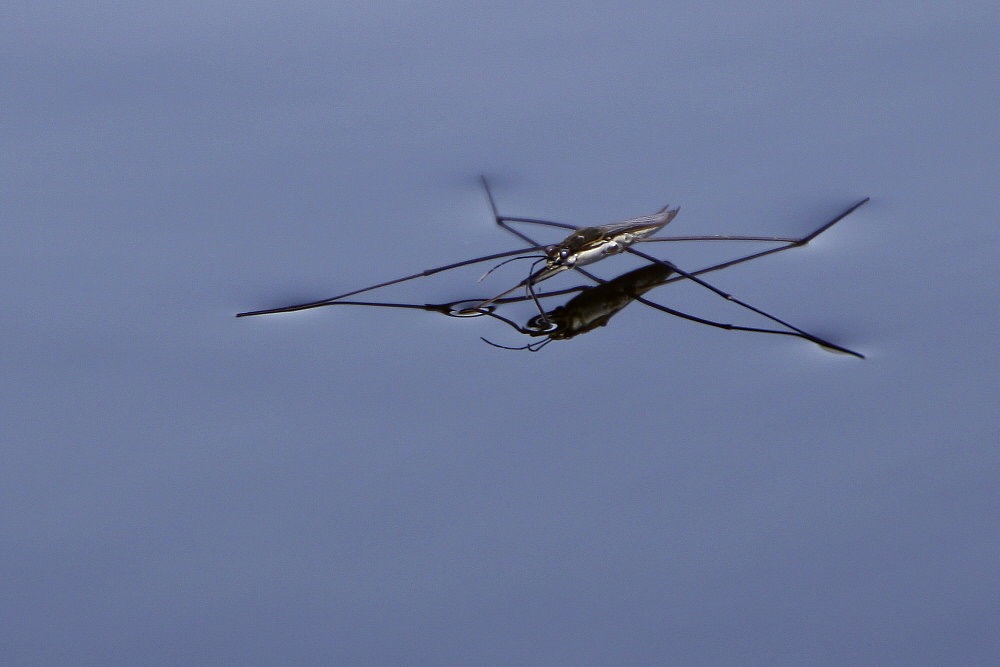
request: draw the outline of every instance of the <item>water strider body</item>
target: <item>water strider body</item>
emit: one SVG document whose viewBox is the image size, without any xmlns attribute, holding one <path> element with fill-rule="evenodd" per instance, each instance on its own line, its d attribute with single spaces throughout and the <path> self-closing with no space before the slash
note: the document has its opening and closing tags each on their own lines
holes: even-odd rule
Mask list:
<svg viewBox="0 0 1000 667">
<path fill-rule="evenodd" d="M 547 246 L 543 249 L 544 257 L 537 262 L 545 265 L 532 273 L 520 283 L 496 296 L 479 304 L 478 307 L 484 307 L 505 296 L 525 287 L 531 293 L 533 286 L 565 270 L 588 265 L 610 256 L 620 254 L 659 231 L 675 218 L 680 209 L 667 206 L 654 214 L 619 222 L 598 226 L 578 228 L 558 244 Z M 544 313 L 540 311 L 540 316 L 544 317 Z"/>
</svg>

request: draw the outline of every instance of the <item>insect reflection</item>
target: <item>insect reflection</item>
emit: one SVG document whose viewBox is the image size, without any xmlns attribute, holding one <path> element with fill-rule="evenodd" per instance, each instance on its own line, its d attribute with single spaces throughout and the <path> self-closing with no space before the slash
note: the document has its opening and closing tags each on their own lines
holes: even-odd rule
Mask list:
<svg viewBox="0 0 1000 667">
<path fill-rule="evenodd" d="M 531 318 L 525 326 L 520 326 L 511 320 L 492 312 L 493 317 L 506 323 L 520 333 L 535 337 L 543 336 L 544 340 L 517 347 L 501 345 L 483 338 L 488 344 L 504 349 L 538 351 L 553 340 L 567 340 L 607 325 L 612 317 L 653 288 L 664 284 L 673 271 L 669 266 L 659 263 L 653 263 L 639 268 L 597 285 L 583 288 L 579 293 L 564 304 Z"/>
</svg>

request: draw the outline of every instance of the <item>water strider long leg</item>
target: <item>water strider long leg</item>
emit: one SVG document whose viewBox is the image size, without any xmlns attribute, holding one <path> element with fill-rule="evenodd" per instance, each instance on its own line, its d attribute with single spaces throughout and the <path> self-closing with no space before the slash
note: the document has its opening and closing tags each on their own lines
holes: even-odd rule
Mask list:
<svg viewBox="0 0 1000 667">
<path fill-rule="evenodd" d="M 815 336 L 767 312 L 741 300 L 701 279 L 696 276 L 681 269 L 671 262 L 667 262 L 637 250 L 631 248 L 627 251 L 653 263 L 661 263 L 672 269 L 685 278 L 690 280 L 731 302 L 749 310 L 814 340 Z"/>
<path fill-rule="evenodd" d="M 516 229 L 510 226 L 507 222 L 524 222 L 567 229 L 577 229 L 577 227 L 568 224 L 542 220 L 526 218 L 513 218 L 500 216 L 496 206 L 495 201 L 485 176 L 481 175 L 480 180 L 486 194 L 493 215 L 496 223 L 498 225 L 510 233 L 533 245 L 537 243 L 533 241 L 527 241 L 528 237 Z"/>
<path fill-rule="evenodd" d="M 764 333 L 802 338 L 826 348 L 864 359 L 864 355 L 808 333 L 794 327 L 790 327 L 794 331 L 788 331 L 742 326 L 718 322 L 695 316 L 652 302 L 642 297 L 636 299 L 645 305 L 678 317 L 725 330 Z"/>
<path fill-rule="evenodd" d="M 498 253 L 437 267 L 392 280 L 383 282 L 341 294 L 321 300 L 288 306 L 237 313 L 235 317 L 243 317 L 292 312 L 326 306 L 343 299 L 366 292 L 453 269 L 469 265 L 545 249 L 545 246 L 530 242 L 532 247 Z M 485 177 L 481 178 L 497 223 L 515 235 L 523 237 L 519 232 L 501 221 Z M 542 221 L 535 221 L 544 224 L 574 229 L 573 226 L 560 223 L 546 223 Z M 510 290 L 496 298 L 505 296 L 515 290 Z"/>
<path fill-rule="evenodd" d="M 786 324 L 793 331 L 787 331 L 737 325 L 710 320 L 676 310 L 651 301 L 643 297 L 637 297 L 636 300 L 645 305 L 660 311 L 691 321 L 726 330 L 773 334 L 802 338 L 828 349 L 837 351 L 864 359 L 864 355 L 821 338 Z M 576 267 L 576 271 L 597 282 L 602 283 L 607 282 L 582 268 Z M 676 270 L 672 264 L 661 262 L 656 262 L 664 264 Z M 687 276 L 681 277 L 688 280 Z M 757 310 L 751 306 L 751 310 Z M 785 324 L 778 319 L 779 323 Z M 663 282 L 667 284 L 670 280 Z"/>
<path fill-rule="evenodd" d="M 489 307 L 482 309 L 471 309 L 463 306 L 470 304 L 477 303 L 480 299 L 463 299 L 441 304 L 425 304 L 365 301 L 341 299 L 324 304 L 328 306 L 355 306 L 400 309 L 420 310 L 428 312 L 436 312 L 450 317 L 463 318 L 487 316 L 507 324 L 522 334 L 538 335 L 538 331 L 524 327 L 509 319 L 496 313 L 493 307 Z M 537 293 L 535 299 L 543 299 L 577 293 L 593 288 L 583 285 L 545 292 Z M 495 302 L 496 306 L 512 303 L 518 303 L 531 300 L 529 296 L 522 296 L 499 299 Z M 486 341 L 492 345 L 496 344 Z"/>
<path fill-rule="evenodd" d="M 356 306 L 419 310 L 430 312 L 436 312 L 454 317 L 461 318 L 493 314 L 491 308 L 476 310 L 459 307 L 464 305 L 478 303 L 482 299 L 463 299 L 441 304 L 427 304 L 367 301 L 343 299 L 338 299 L 325 304 L 329 306 Z M 536 293 L 534 298 L 543 299 L 577 293 L 593 287 L 581 285 L 552 291 Z M 496 306 L 533 300 L 528 295 L 499 299 L 493 303 Z"/>
<path fill-rule="evenodd" d="M 634 248 L 627 248 L 628 252 L 654 263 L 661 263 L 675 270 L 682 278 L 691 280 L 725 299 L 761 315 L 821 344 L 825 345 L 826 341 L 821 342 L 813 335 L 781 319 L 745 302 L 699 278 L 694 274 L 684 271 L 671 262 L 668 262 L 642 252 Z M 794 240 L 784 247 L 772 249 L 756 255 L 757 257 L 793 247 L 799 247 L 806 244 L 870 200 L 866 197 L 848 208 L 843 212 L 808 235 L 800 239 Z M 862 355 L 838 348 L 858 356 Z M 827 347 L 839 347 L 829 343 Z"/>
<path fill-rule="evenodd" d="M 511 256 L 527 252 L 542 250 L 545 246 L 536 246 L 502 252 L 444 265 L 402 277 L 344 293 L 327 299 L 289 306 L 238 313 L 235 317 L 253 316 L 297 311 L 326 306 L 341 299 L 388 286 L 427 276 L 457 268 Z"/>
<path fill-rule="evenodd" d="M 834 218 L 804 237 L 789 239 L 786 245 L 761 251 L 694 271 L 690 273 L 695 276 L 715 271 L 790 249 L 804 246 L 861 206 L 870 200 L 866 197 L 853 205 Z M 668 279 L 665 283 L 669 283 L 689 279 L 685 276 L 679 275 Z"/>
<path fill-rule="evenodd" d="M 679 241 L 698 241 L 721 240 L 773 242 L 780 242 L 787 243 L 786 247 L 775 248 L 756 253 L 747 258 L 754 258 L 792 247 L 802 247 L 871 200 L 867 196 L 850 206 L 832 219 L 804 237 L 737 236 L 716 235 L 706 236 L 662 237 L 639 239 L 635 243 L 645 243 Z M 746 260 L 738 259 L 733 262 L 738 263 Z"/>
</svg>

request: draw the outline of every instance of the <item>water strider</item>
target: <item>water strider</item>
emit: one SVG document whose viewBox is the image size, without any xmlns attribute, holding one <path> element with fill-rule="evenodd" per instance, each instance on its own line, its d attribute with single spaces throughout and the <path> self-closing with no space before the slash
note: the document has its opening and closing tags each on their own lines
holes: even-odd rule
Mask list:
<svg viewBox="0 0 1000 667">
<path fill-rule="evenodd" d="M 362 293 L 465 266 L 506 258 L 529 258 L 535 260 L 527 277 L 518 284 L 494 297 L 477 302 L 468 301 L 463 312 L 449 313 L 455 315 L 491 314 L 525 333 L 529 329 L 539 335 L 555 334 L 546 340 L 559 339 L 561 325 L 542 308 L 534 289 L 535 285 L 569 269 L 574 269 L 598 282 L 603 282 L 582 268 L 607 257 L 626 252 L 636 255 L 676 276 L 664 278 L 663 283 L 684 279 L 692 281 L 719 296 L 787 328 L 783 330 L 743 327 L 709 320 L 677 311 L 638 296 L 634 299 L 663 312 L 718 328 L 795 336 L 815 343 L 827 349 L 865 358 L 861 354 L 820 338 L 745 302 L 701 279 L 699 275 L 782 251 L 805 245 L 868 201 L 867 197 L 849 207 L 839 215 L 804 237 L 748 236 L 714 235 L 659 237 L 651 236 L 675 219 L 679 209 L 665 207 L 655 214 L 600 226 L 582 227 L 540 219 L 500 216 L 487 182 L 482 178 L 482 183 L 487 195 L 496 224 L 530 244 L 526 247 L 456 262 L 365 287 L 322 300 L 289 306 L 239 313 L 237 317 L 289 312 L 346 303 L 345 299 Z M 741 257 L 697 271 L 688 272 L 667 261 L 639 251 L 634 246 L 641 243 L 674 242 L 680 241 L 748 241 L 782 243 L 782 245 Z M 532 327 L 521 327 L 495 313 L 493 305 L 501 302 L 508 295 L 523 288 L 538 310 Z M 524 223 L 573 230 L 561 243 L 542 246 L 509 223 Z M 350 302 L 354 305 L 390 305 L 367 302 Z"/>
</svg>

